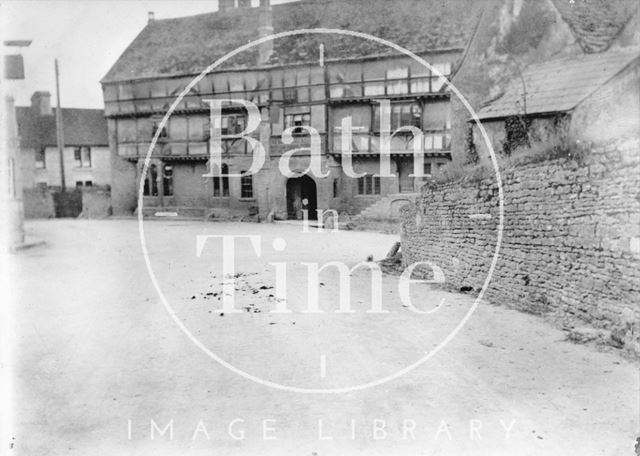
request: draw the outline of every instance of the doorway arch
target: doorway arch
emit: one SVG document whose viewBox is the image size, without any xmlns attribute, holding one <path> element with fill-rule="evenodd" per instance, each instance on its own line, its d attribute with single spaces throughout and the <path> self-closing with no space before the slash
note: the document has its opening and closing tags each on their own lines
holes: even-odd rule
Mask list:
<svg viewBox="0 0 640 456">
<path fill-rule="evenodd" d="M 308 218 L 311 220 L 317 220 L 317 189 L 315 181 L 307 175 L 301 175 L 303 176 L 287 179 L 286 195 L 288 220 L 302 220 L 302 209 L 308 209 Z"/>
</svg>

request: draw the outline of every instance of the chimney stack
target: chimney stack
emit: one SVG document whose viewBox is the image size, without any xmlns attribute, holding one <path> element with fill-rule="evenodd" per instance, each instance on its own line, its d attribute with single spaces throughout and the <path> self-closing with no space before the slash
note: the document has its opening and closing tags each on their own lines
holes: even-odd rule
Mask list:
<svg viewBox="0 0 640 456">
<path fill-rule="evenodd" d="M 270 4 L 270 0 L 260 0 L 259 13 L 259 37 L 262 38 L 273 34 L 274 32 L 272 13 L 272 9 Z M 259 44 L 259 48 L 258 65 L 263 65 L 267 63 L 273 53 L 274 47 L 273 40 L 269 40 Z"/>
<path fill-rule="evenodd" d="M 40 115 L 53 115 L 51 104 L 51 96 L 50 92 L 46 91 L 35 91 L 31 98 L 31 105 L 32 109 L 36 111 Z"/>
<path fill-rule="evenodd" d="M 148 22 L 151 22 L 155 20 L 155 15 L 153 11 L 149 11 L 148 14 Z"/>
</svg>

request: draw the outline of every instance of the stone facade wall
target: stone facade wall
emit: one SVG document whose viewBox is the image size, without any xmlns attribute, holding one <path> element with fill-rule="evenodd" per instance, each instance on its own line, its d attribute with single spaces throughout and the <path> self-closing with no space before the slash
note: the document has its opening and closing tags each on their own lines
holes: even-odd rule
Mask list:
<svg viewBox="0 0 640 456">
<path fill-rule="evenodd" d="M 65 183 L 67 189 L 72 190 L 76 187 L 76 182 L 82 182 L 91 181 L 93 185 L 102 186 L 111 185 L 111 166 L 109 148 L 101 146 L 91 146 L 91 167 L 76 167 L 74 156 L 75 147 L 69 146 L 64 148 Z M 61 187 L 61 173 L 58 148 L 54 146 L 47 146 L 45 150 L 45 168 L 36 168 L 36 150 L 32 148 L 22 149 L 20 153 L 20 164 L 23 176 L 22 184 L 25 189 L 35 188 L 39 183 L 52 187 Z"/>
<path fill-rule="evenodd" d="M 588 325 L 611 331 L 611 342 L 640 354 L 640 204 L 637 194 L 640 187 L 640 141 L 633 139 L 594 147 L 578 162 L 564 158 L 501 170 L 504 195 L 504 234 L 495 269 L 484 298 L 491 302 L 546 316 L 565 328 Z M 408 264 L 418 261 L 429 261 L 441 267 L 449 284 L 457 288 L 466 286 L 480 291 L 487 276 L 496 246 L 499 219 L 497 182 L 494 177 L 477 182 L 456 182 L 426 185 L 417 201 L 403 210 L 402 235 L 403 261 Z"/>
<path fill-rule="evenodd" d="M 107 119 L 108 125 L 110 154 L 111 176 L 111 196 L 113 209 L 113 213 L 117 215 L 129 215 L 133 214 L 137 206 L 137 178 L 136 163 L 124 159 L 118 155 L 117 134 L 116 123 L 115 119 Z"/>
</svg>

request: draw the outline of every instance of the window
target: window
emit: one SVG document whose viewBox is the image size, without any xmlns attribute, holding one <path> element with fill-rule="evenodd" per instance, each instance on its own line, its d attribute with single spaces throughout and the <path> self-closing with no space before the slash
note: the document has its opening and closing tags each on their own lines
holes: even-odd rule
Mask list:
<svg viewBox="0 0 640 456">
<path fill-rule="evenodd" d="M 202 123 L 202 136 L 203 140 L 208 141 L 211 137 L 211 126 L 210 121 L 207 117 Z M 193 129 L 194 133 L 197 130 Z"/>
<path fill-rule="evenodd" d="M 249 175 L 244 175 L 247 171 L 241 171 L 242 176 L 241 179 L 241 198 L 253 198 L 253 188 L 252 175 L 248 174 Z"/>
<path fill-rule="evenodd" d="M 337 178 L 333 180 L 333 198 L 334 198 L 338 197 L 339 193 L 339 181 Z"/>
<path fill-rule="evenodd" d="M 364 95 L 367 96 L 384 95 L 385 91 L 384 82 L 371 81 L 373 82 L 366 82 L 364 89 Z"/>
<path fill-rule="evenodd" d="M 209 139 L 209 131 L 210 127 L 209 122 L 209 118 L 204 116 L 194 115 L 190 115 L 187 120 L 188 124 L 188 139 L 191 141 L 196 141 L 198 142 Z"/>
<path fill-rule="evenodd" d="M 148 169 L 147 175 L 145 177 L 144 188 L 143 192 L 144 196 L 158 196 L 158 173 L 156 164 L 151 164 Z"/>
<path fill-rule="evenodd" d="M 426 134 L 425 137 L 425 150 L 441 150 L 445 149 L 445 150 L 450 148 L 450 135 L 446 134 Z"/>
<path fill-rule="evenodd" d="M 293 134 L 303 134 L 305 130 L 299 127 L 305 126 L 309 126 L 311 118 L 309 113 L 304 114 L 289 114 L 285 115 L 285 128 L 293 128 Z"/>
<path fill-rule="evenodd" d="M 213 177 L 213 197 L 229 197 L 229 186 L 228 167 L 226 164 L 222 164 L 221 169 L 221 176 L 217 176 Z"/>
<path fill-rule="evenodd" d="M 409 73 L 408 68 L 398 68 L 387 70 L 386 76 L 387 80 L 387 94 L 404 94 L 408 93 L 408 79 Z"/>
<path fill-rule="evenodd" d="M 76 181 L 75 184 L 76 188 L 82 188 L 83 184 L 83 182 L 81 181 Z"/>
<path fill-rule="evenodd" d="M 91 167 L 91 148 L 87 146 L 79 147 L 74 148 L 74 166 L 80 168 L 80 167 L 89 168 Z"/>
<path fill-rule="evenodd" d="M 297 88 L 285 88 L 283 91 L 283 102 L 286 103 L 296 103 L 298 100 L 298 93 Z"/>
<path fill-rule="evenodd" d="M 173 188 L 173 168 L 171 165 L 165 164 L 163 166 L 163 196 L 173 196 L 174 189 Z"/>
<path fill-rule="evenodd" d="M 85 146 L 83 147 L 78 147 L 74 148 L 74 163 L 75 167 L 91 167 L 91 151 L 90 147 Z"/>
<path fill-rule="evenodd" d="M 154 120 L 153 123 L 151 134 L 152 138 L 155 136 L 159 128 L 161 121 L 162 120 Z M 167 131 L 166 127 L 167 126 L 163 127 L 159 135 L 159 138 L 168 138 Z"/>
<path fill-rule="evenodd" d="M 346 107 L 337 107 L 333 109 L 330 118 L 333 125 L 333 131 L 338 133 L 342 131 L 342 122 L 344 118 L 351 117 L 352 121 L 352 133 L 358 133 L 369 132 L 371 127 L 371 105 L 350 105 Z"/>
<path fill-rule="evenodd" d="M 138 137 L 144 138 L 147 136 L 138 135 L 138 129 L 147 135 L 150 133 L 153 122 L 149 123 L 145 121 L 127 118 L 122 118 L 115 121 L 117 122 L 116 126 L 118 143 L 127 143 L 136 142 Z"/>
<path fill-rule="evenodd" d="M 390 123 L 390 127 L 391 131 L 394 131 L 401 127 L 410 126 L 422 128 L 422 111 L 418 103 L 397 103 L 395 104 L 391 104 Z M 379 105 L 375 107 L 375 113 L 374 126 L 377 131 L 380 127 L 380 107 Z"/>
<path fill-rule="evenodd" d="M 133 98 L 133 85 L 129 83 L 125 83 L 123 84 L 119 84 L 118 87 L 118 96 L 119 100 L 128 100 Z"/>
<path fill-rule="evenodd" d="M 434 135 L 433 138 L 433 148 L 439 150 L 443 149 L 443 135 Z"/>
<path fill-rule="evenodd" d="M 445 77 L 450 75 L 452 66 L 450 62 L 446 62 L 444 63 L 437 63 L 433 65 L 433 68 L 440 73 Z"/>
<path fill-rule="evenodd" d="M 424 176 L 431 176 L 432 172 L 432 164 L 430 163 L 424 163 L 423 172 Z"/>
<path fill-rule="evenodd" d="M 193 115 L 188 117 L 188 139 L 191 141 L 207 141 L 210 137 L 210 126 L 209 117 Z"/>
<path fill-rule="evenodd" d="M 437 92 L 441 90 L 444 85 L 444 80 L 450 75 L 451 71 L 451 63 L 440 63 L 438 64 L 434 64 L 433 67 L 434 69 L 443 75 L 443 77 L 440 77 L 433 73 L 433 77 L 431 87 L 432 92 Z"/>
<path fill-rule="evenodd" d="M 357 193 L 360 195 L 380 195 L 380 177 L 378 176 L 367 175 L 362 177 L 358 178 L 358 184 Z"/>
<path fill-rule="evenodd" d="M 41 148 L 40 150 L 36 151 L 35 163 L 35 167 L 39 169 L 43 169 L 46 167 L 45 162 L 45 148 Z"/>
<path fill-rule="evenodd" d="M 85 181 L 84 186 L 87 187 L 92 187 L 92 181 Z"/>
<path fill-rule="evenodd" d="M 223 135 L 232 134 L 240 134 L 245 128 L 245 115 L 224 115 L 221 119 L 221 132 Z"/>
<path fill-rule="evenodd" d="M 78 147 L 74 149 L 74 166 L 76 167 L 80 167 L 82 166 L 81 153 L 81 149 Z M 76 182 L 76 186 L 78 186 L 78 182 Z"/>
<path fill-rule="evenodd" d="M 188 121 L 186 117 L 172 116 L 168 123 L 169 127 L 168 133 L 170 138 L 174 141 L 183 141 L 188 139 Z"/>
</svg>

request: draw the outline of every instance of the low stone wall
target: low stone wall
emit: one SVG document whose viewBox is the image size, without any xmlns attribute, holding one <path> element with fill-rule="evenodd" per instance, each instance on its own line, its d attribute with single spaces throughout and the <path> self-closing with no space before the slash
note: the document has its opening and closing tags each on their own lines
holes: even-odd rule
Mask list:
<svg viewBox="0 0 640 456">
<path fill-rule="evenodd" d="M 587 325 L 609 331 L 608 341 L 617 346 L 623 346 L 640 355 L 640 142 L 634 140 L 594 147 L 579 161 L 559 159 L 501 170 L 504 194 L 504 232 L 497 262 L 484 298 L 491 302 L 546 316 L 566 329 Z M 477 182 L 459 182 L 425 186 L 416 203 L 406 207 L 402 215 L 402 252 L 405 265 L 419 261 L 429 261 L 442 268 L 448 283 L 457 288 L 467 286 L 479 291 L 487 277 L 496 246 L 499 220 L 497 181 L 494 177 Z"/>
<path fill-rule="evenodd" d="M 49 218 L 55 218 L 55 208 L 52 193 L 47 190 L 36 188 L 31 189 L 23 189 L 23 195 L 24 215 L 26 219 Z"/>
<path fill-rule="evenodd" d="M 96 219 L 108 217 L 113 214 L 110 191 L 105 189 L 84 189 L 82 195 L 82 212 L 81 214 L 83 218 Z"/>
<path fill-rule="evenodd" d="M 42 189 L 36 188 L 23 190 L 23 198 L 25 219 L 65 217 L 75 217 L 80 215 L 85 218 L 103 218 L 112 215 L 111 195 L 108 188 L 96 187 L 92 188 L 68 190 L 63 196 L 57 189 Z"/>
</svg>

